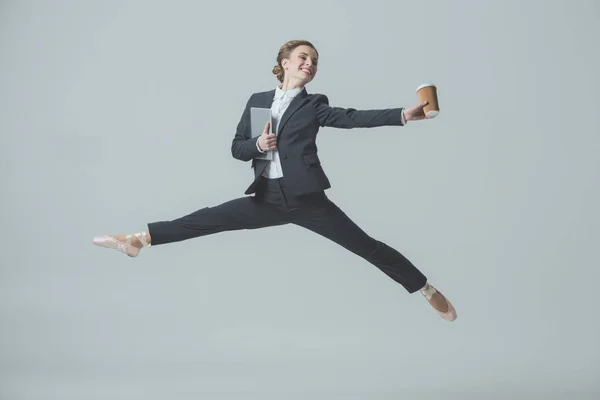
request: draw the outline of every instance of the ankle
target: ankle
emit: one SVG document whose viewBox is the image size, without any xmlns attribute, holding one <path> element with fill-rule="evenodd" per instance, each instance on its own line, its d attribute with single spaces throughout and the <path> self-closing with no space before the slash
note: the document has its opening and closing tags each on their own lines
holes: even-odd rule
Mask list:
<svg viewBox="0 0 600 400">
<path fill-rule="evenodd" d="M 131 244 L 135 247 L 140 248 L 140 249 L 144 247 L 140 240 L 135 236 L 132 236 Z"/>
<path fill-rule="evenodd" d="M 419 289 L 419 291 L 423 293 L 429 291 L 427 290 L 431 290 L 432 286 L 428 281 L 427 281 L 422 288 Z"/>
<path fill-rule="evenodd" d="M 134 234 L 133 237 L 132 244 L 139 248 L 150 247 L 151 243 L 151 238 L 149 232 L 150 231 L 142 231 Z"/>
<path fill-rule="evenodd" d="M 424 286 L 419 290 L 421 294 L 429 300 L 431 299 L 431 297 L 438 291 L 428 282 L 426 282 Z"/>
<path fill-rule="evenodd" d="M 114 238 L 122 242 L 126 242 L 135 247 L 141 249 L 145 247 L 150 247 L 151 243 L 151 239 L 150 235 L 148 231 L 142 231 L 133 234 L 115 235 Z"/>
</svg>

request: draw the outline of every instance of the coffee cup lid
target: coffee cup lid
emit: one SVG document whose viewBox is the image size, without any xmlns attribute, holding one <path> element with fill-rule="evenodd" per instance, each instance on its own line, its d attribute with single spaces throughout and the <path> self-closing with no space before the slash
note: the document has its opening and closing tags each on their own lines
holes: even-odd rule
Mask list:
<svg viewBox="0 0 600 400">
<path fill-rule="evenodd" d="M 419 87 L 418 86 L 416 90 L 417 92 L 423 88 L 432 86 L 435 87 L 435 84 L 431 83 L 425 83 L 421 84 Z"/>
</svg>

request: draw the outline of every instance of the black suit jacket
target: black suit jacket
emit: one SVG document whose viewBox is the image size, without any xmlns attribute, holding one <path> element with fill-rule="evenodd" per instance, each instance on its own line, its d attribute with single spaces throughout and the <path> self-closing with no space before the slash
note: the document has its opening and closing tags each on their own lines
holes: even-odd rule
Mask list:
<svg viewBox="0 0 600 400">
<path fill-rule="evenodd" d="M 331 127 L 347 129 L 356 128 L 368 128 L 384 126 L 402 126 L 402 108 L 360 110 L 330 106 L 327 96 L 322 94 L 308 94 L 305 87 L 292 101 L 282 117 L 278 128 L 278 149 L 283 172 L 283 179 L 286 189 L 297 195 L 307 194 L 322 191 L 331 187 L 330 182 L 323 169 L 318 154 L 316 139 L 320 127 Z M 269 161 L 254 158 L 261 154 L 256 147 L 257 138 L 251 138 L 250 119 L 250 107 L 270 108 L 274 98 L 275 90 L 253 94 L 249 99 L 239 122 L 232 142 L 231 151 L 234 158 L 244 161 L 251 161 L 255 178 L 244 194 L 255 194 L 256 187 Z"/>
</svg>

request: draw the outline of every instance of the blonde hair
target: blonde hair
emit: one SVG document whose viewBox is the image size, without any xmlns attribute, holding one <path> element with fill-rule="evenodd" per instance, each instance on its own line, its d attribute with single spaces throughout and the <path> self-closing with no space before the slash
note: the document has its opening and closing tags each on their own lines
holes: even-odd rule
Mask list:
<svg viewBox="0 0 600 400">
<path fill-rule="evenodd" d="M 318 52 L 313 44 L 306 40 L 290 40 L 281 46 L 278 53 L 277 60 L 277 64 L 273 68 L 272 72 L 280 82 L 283 82 L 284 76 L 284 71 L 281 63 L 284 58 L 289 58 L 294 49 L 299 46 L 304 45 L 308 46 L 314 49 L 318 56 Z"/>
</svg>

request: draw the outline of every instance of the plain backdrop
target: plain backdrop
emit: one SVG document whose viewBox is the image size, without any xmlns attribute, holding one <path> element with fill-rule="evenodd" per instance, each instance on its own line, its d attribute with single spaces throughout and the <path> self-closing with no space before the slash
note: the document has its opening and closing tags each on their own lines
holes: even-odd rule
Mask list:
<svg viewBox="0 0 600 400">
<path fill-rule="evenodd" d="M 343 399 L 594 398 L 599 395 L 600 358 L 597 287 L 599 278 L 600 124 L 598 93 L 600 2 L 587 0 L 469 1 L 199 1 L 5 1 L 0 2 L 0 123 L 1 137 L 0 400 L 58 399 Z M 150 221 L 170 219 L 241 196 L 253 177 L 250 165 L 231 158 L 230 144 L 245 103 L 252 93 L 273 89 L 277 83 L 271 72 L 279 47 L 289 39 L 310 39 L 320 51 L 319 73 L 306 90 L 327 94 L 333 106 L 367 109 L 416 105 L 416 86 L 431 81 L 439 86 L 440 116 L 400 127 L 349 130 L 322 128 L 318 138 L 319 153 L 332 185 L 328 196 L 371 235 L 407 255 L 453 302 L 460 316 L 454 324 L 441 320 L 420 294 L 411 295 L 370 264 L 329 241 L 295 226 L 225 233 L 145 250 L 136 259 L 91 245 L 95 235 L 138 232 Z"/>
</svg>

